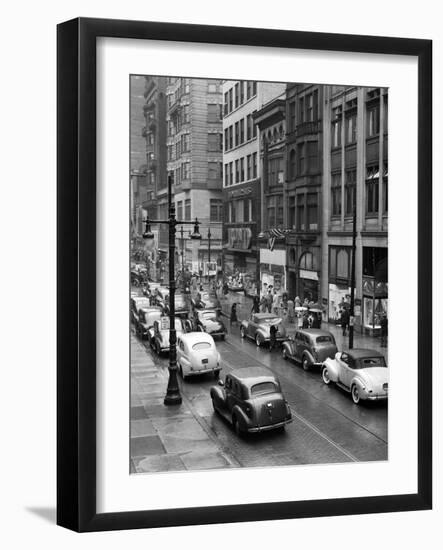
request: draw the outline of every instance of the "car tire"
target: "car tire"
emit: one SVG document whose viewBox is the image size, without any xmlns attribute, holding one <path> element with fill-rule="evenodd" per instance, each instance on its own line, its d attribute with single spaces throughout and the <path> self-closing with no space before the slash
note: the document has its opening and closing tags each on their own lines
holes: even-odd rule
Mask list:
<svg viewBox="0 0 443 550">
<path fill-rule="evenodd" d="M 259 347 L 261 346 L 261 340 L 258 334 L 255 337 L 256 346 Z"/>
<path fill-rule="evenodd" d="M 211 397 L 212 404 L 214 412 L 218 412 L 217 408 L 215 404 L 215 400 L 214 397 Z"/>
<path fill-rule="evenodd" d="M 243 432 L 240 427 L 239 421 L 238 421 L 237 417 L 234 416 L 233 419 L 233 428 L 235 432 L 239 437 L 243 437 Z"/>
<path fill-rule="evenodd" d="M 322 370 L 322 379 L 325 384 L 328 385 L 332 382 L 331 381 L 327 367 L 324 367 Z"/>
<path fill-rule="evenodd" d="M 360 400 L 360 396 L 358 388 L 356 384 L 353 384 L 351 388 L 351 394 L 354 404 L 359 404 Z"/>
<path fill-rule="evenodd" d="M 288 360 L 288 355 L 285 347 L 283 347 L 282 350 L 282 356 L 284 360 Z"/>
<path fill-rule="evenodd" d="M 186 375 L 184 375 L 183 369 L 181 365 L 179 365 L 179 369 L 180 375 L 183 381 L 185 382 L 186 380 Z"/>
<path fill-rule="evenodd" d="M 307 356 L 304 356 L 302 360 L 302 364 L 303 370 L 307 371 L 309 370 L 311 365 L 310 364 L 309 360 Z"/>
<path fill-rule="evenodd" d="M 240 335 L 242 339 L 243 337 L 243 340 L 246 336 L 245 329 L 242 325 L 240 328 Z"/>
</svg>

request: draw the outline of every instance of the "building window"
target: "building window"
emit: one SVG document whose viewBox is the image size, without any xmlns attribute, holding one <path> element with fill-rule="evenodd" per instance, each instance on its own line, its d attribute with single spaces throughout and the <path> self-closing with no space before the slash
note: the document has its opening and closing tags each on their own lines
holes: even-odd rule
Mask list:
<svg viewBox="0 0 443 550">
<path fill-rule="evenodd" d="M 270 159 L 268 162 L 268 185 L 275 185 L 282 184 L 284 179 L 283 174 L 284 174 L 283 167 L 283 158 L 278 158 L 276 159 Z"/>
<path fill-rule="evenodd" d="M 332 174 L 331 196 L 332 210 L 332 216 L 341 216 L 341 174 Z"/>
<path fill-rule="evenodd" d="M 189 162 L 186 162 L 182 163 L 182 179 L 184 180 L 188 180 L 190 177 L 190 164 Z"/>
<path fill-rule="evenodd" d="M 380 108 L 378 103 L 372 106 L 368 107 L 367 112 L 367 132 L 368 138 L 379 134 L 380 126 Z"/>
<path fill-rule="evenodd" d="M 252 96 L 255 96 L 257 93 L 257 83 L 258 82 L 254 81 L 252 83 Z"/>
<path fill-rule="evenodd" d="M 183 124 L 188 123 L 190 122 L 189 105 L 184 105 L 182 109 L 182 120 Z"/>
<path fill-rule="evenodd" d="M 307 230 L 318 230 L 318 197 L 317 193 L 307 193 Z"/>
<path fill-rule="evenodd" d="M 225 165 L 224 182 L 225 187 L 229 186 L 229 165 L 227 162 Z"/>
<path fill-rule="evenodd" d="M 246 124 L 247 128 L 246 133 L 246 138 L 248 141 L 252 138 L 253 124 L 252 115 L 247 115 L 246 120 Z"/>
<path fill-rule="evenodd" d="M 233 162 L 230 162 L 229 165 L 229 185 L 232 185 L 233 183 Z"/>
<path fill-rule="evenodd" d="M 292 180 L 296 177 L 296 154 L 295 149 L 291 149 L 289 155 L 289 175 Z"/>
<path fill-rule="evenodd" d="M 228 129 L 227 127 L 224 131 L 224 147 L 225 151 L 229 150 L 229 136 Z"/>
<path fill-rule="evenodd" d="M 257 176 L 257 153 L 253 153 L 253 157 L 252 155 L 253 161 L 252 163 L 253 167 L 253 178 L 256 178 Z"/>
<path fill-rule="evenodd" d="M 240 104 L 240 83 L 236 83 L 235 86 L 235 108 L 237 108 Z"/>
<path fill-rule="evenodd" d="M 245 179 L 244 162 L 244 158 L 241 158 L 240 161 L 240 181 L 242 181 L 242 183 Z"/>
<path fill-rule="evenodd" d="M 232 125 L 228 128 L 229 140 L 229 149 L 232 149 L 233 147 L 233 127 Z"/>
<path fill-rule="evenodd" d="M 312 141 L 307 143 L 308 165 L 308 173 L 314 173 L 318 172 L 318 144 L 316 141 Z"/>
<path fill-rule="evenodd" d="M 296 196 L 297 210 L 297 218 L 296 220 L 297 230 L 302 231 L 306 230 L 305 229 L 304 210 L 304 195 L 300 194 Z"/>
<path fill-rule="evenodd" d="M 172 145 L 168 145 L 167 149 L 168 153 L 168 161 L 172 161 L 173 159 L 173 147 Z"/>
<path fill-rule="evenodd" d="M 378 167 L 370 167 L 367 169 L 366 184 L 366 213 L 370 215 L 378 214 L 379 209 L 378 193 L 379 183 L 379 174 Z"/>
<path fill-rule="evenodd" d="M 314 95 L 310 94 L 305 97 L 306 113 L 306 119 L 305 117 L 306 122 L 309 122 L 314 120 L 313 96 Z"/>
<path fill-rule="evenodd" d="M 228 92 L 228 103 L 229 111 L 227 112 L 232 112 L 233 108 L 233 89 L 231 88 Z"/>
<path fill-rule="evenodd" d="M 228 101 L 228 92 L 225 92 L 224 95 L 224 113 L 226 116 L 229 112 L 228 106 L 229 108 Z"/>
<path fill-rule="evenodd" d="M 220 177 L 220 163 L 218 162 L 208 162 L 208 179 L 212 180 L 217 179 Z"/>
<path fill-rule="evenodd" d="M 245 221 L 251 222 L 253 218 L 252 211 L 252 199 L 247 199 L 245 202 Z"/>
<path fill-rule="evenodd" d="M 239 163 L 239 159 L 235 160 L 235 181 L 237 184 L 240 180 Z"/>
<path fill-rule="evenodd" d="M 247 158 L 247 180 L 250 180 L 252 176 L 252 155 L 248 155 Z"/>
<path fill-rule="evenodd" d="M 300 124 L 304 122 L 305 122 L 305 99 L 304 97 L 300 97 L 298 101 L 298 123 Z"/>
<path fill-rule="evenodd" d="M 356 143 L 356 129 L 357 119 L 357 115 L 355 112 L 346 116 L 346 144 Z"/>
<path fill-rule="evenodd" d="M 178 220 L 183 220 L 183 203 L 182 201 L 178 201 L 177 204 L 177 216 Z"/>
<path fill-rule="evenodd" d="M 214 152 L 218 152 L 222 150 L 221 149 L 220 134 L 216 133 L 210 133 L 212 134 L 208 134 L 208 151 Z"/>
<path fill-rule="evenodd" d="M 208 117 L 207 119 L 209 123 L 215 123 L 220 121 L 220 106 L 217 104 L 208 104 Z"/>
<path fill-rule="evenodd" d="M 384 112 L 383 129 L 384 133 L 387 133 L 388 131 L 388 96 L 387 94 L 383 96 L 384 108 L 383 114 Z"/>
<path fill-rule="evenodd" d="M 332 122 L 331 129 L 332 130 L 331 135 L 331 147 L 336 148 L 341 147 L 342 139 L 341 140 L 342 130 L 342 120 L 341 115 L 339 110 L 335 109 L 334 112 L 334 118 Z"/>
<path fill-rule="evenodd" d="M 190 134 L 182 134 L 181 139 L 181 149 L 182 153 L 185 152 L 189 152 L 190 150 Z"/>
<path fill-rule="evenodd" d="M 177 167 L 175 171 L 175 179 L 176 185 L 180 185 L 181 184 L 181 180 L 180 167 Z"/>
<path fill-rule="evenodd" d="M 297 171 L 299 176 L 303 175 L 305 172 L 305 145 L 304 143 L 300 143 L 297 147 L 298 153 L 298 169 Z"/>
<path fill-rule="evenodd" d="M 290 103 L 289 104 L 289 131 L 291 132 L 295 131 L 296 125 L 296 105 L 295 100 Z"/>
<path fill-rule="evenodd" d="M 345 215 L 353 215 L 355 204 L 356 180 L 356 170 L 350 170 L 346 172 L 345 189 Z"/>
<path fill-rule="evenodd" d="M 252 96 L 252 82 L 250 81 L 246 81 L 246 99 L 249 100 Z"/>
<path fill-rule="evenodd" d="M 235 205 L 235 221 L 241 223 L 245 222 L 244 221 L 244 201 L 245 200 L 241 199 L 240 200 L 234 201 Z"/>
<path fill-rule="evenodd" d="M 238 120 L 235 124 L 235 146 L 237 146 L 239 145 L 240 133 L 239 126 L 239 122 Z"/>
<path fill-rule="evenodd" d="M 244 102 L 244 82 L 242 81 L 239 83 L 240 87 L 240 104 L 243 104 Z"/>
<path fill-rule="evenodd" d="M 296 227 L 296 215 L 295 196 L 293 195 L 289 197 L 288 215 L 289 213 L 289 227 L 293 229 L 297 228 Z"/>
<path fill-rule="evenodd" d="M 301 257 L 299 263 L 299 268 L 305 270 L 317 271 L 318 270 L 318 266 L 316 257 L 310 252 L 305 252 Z"/>
<path fill-rule="evenodd" d="M 245 121 L 246 120 L 242 119 L 239 121 L 240 129 L 240 142 L 241 144 L 244 143 L 245 139 L 244 125 Z"/>
<path fill-rule="evenodd" d="M 191 199 L 186 199 L 185 202 L 185 220 L 191 220 Z"/>
<path fill-rule="evenodd" d="M 210 221 L 213 222 L 222 222 L 223 208 L 223 203 L 221 199 L 210 199 Z"/>
<path fill-rule="evenodd" d="M 329 249 L 329 281 L 337 282 L 337 280 L 346 281 L 346 285 L 350 278 L 350 268 L 351 248 L 345 248 L 330 246 Z"/>
</svg>

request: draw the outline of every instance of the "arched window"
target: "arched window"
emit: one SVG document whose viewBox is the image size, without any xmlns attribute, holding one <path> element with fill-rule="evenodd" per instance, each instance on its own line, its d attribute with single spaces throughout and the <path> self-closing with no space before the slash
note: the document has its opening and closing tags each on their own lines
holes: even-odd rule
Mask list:
<svg viewBox="0 0 443 550">
<path fill-rule="evenodd" d="M 269 143 L 271 142 L 272 138 L 272 134 L 270 130 L 268 130 L 267 137 Z"/>
<path fill-rule="evenodd" d="M 318 270 L 316 257 L 310 252 L 305 252 L 301 257 L 299 263 L 299 268 L 302 269 L 316 271 Z"/>
<path fill-rule="evenodd" d="M 277 129 L 275 128 L 274 127 L 273 136 L 273 140 L 276 141 L 277 141 L 278 137 L 277 133 Z"/>
<path fill-rule="evenodd" d="M 296 154 L 295 149 L 291 149 L 289 156 L 289 172 L 290 178 L 295 178 L 296 172 Z"/>
<path fill-rule="evenodd" d="M 283 129 L 283 125 L 280 125 L 279 128 L 279 134 L 282 139 L 284 133 Z"/>
</svg>

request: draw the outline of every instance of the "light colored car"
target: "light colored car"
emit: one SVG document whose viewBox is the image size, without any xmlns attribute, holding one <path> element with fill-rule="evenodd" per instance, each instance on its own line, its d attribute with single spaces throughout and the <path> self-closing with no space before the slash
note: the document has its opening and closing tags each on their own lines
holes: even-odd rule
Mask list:
<svg viewBox="0 0 443 550">
<path fill-rule="evenodd" d="M 167 297 L 169 297 L 169 289 L 165 287 L 157 287 L 154 294 L 154 305 L 164 308 L 165 305 L 167 300 Z"/>
<path fill-rule="evenodd" d="M 153 350 L 158 354 L 169 352 L 170 348 L 170 344 L 169 337 L 170 333 L 169 328 L 169 317 L 162 317 L 155 320 L 152 327 L 148 331 L 148 339 Z M 175 327 L 177 338 L 183 331 L 181 319 L 177 318 L 175 320 Z"/>
<path fill-rule="evenodd" d="M 220 337 L 221 339 L 225 339 L 226 332 L 226 328 L 220 318 L 218 310 L 212 309 L 206 309 L 200 310 L 195 308 L 190 311 L 188 320 L 186 322 L 187 331 L 202 331 L 207 333 L 214 337 Z"/>
<path fill-rule="evenodd" d="M 337 352 L 333 359 L 328 358 L 323 363 L 321 373 L 324 383 L 328 385 L 333 382 L 345 390 L 351 393 L 353 401 L 357 404 L 362 400 L 383 400 L 388 398 L 388 369 L 383 355 L 379 351 L 368 349 L 353 349 L 348 351 Z"/>
<path fill-rule="evenodd" d="M 137 313 L 136 323 L 136 331 L 139 336 L 143 339 L 148 338 L 149 341 L 151 335 L 149 331 L 152 327 L 155 320 L 160 318 L 162 314 L 160 308 L 156 307 L 148 306 L 150 307 L 140 308 Z"/>
<path fill-rule="evenodd" d="M 220 356 L 212 336 L 204 332 L 190 332 L 181 334 L 177 337 L 177 364 L 179 372 L 183 380 L 190 376 L 211 373 L 217 378 L 221 369 L 220 364 Z"/>
<path fill-rule="evenodd" d="M 240 328 L 240 334 L 242 338 L 248 337 L 254 340 L 257 346 L 261 346 L 266 343 L 269 343 L 270 339 L 270 329 L 271 325 L 276 325 L 278 330 L 277 329 L 276 340 L 279 342 L 285 341 L 287 337 L 285 328 L 282 324 L 282 319 L 275 315 L 270 313 L 257 313 L 251 315 L 248 320 L 242 321 Z"/>
<path fill-rule="evenodd" d="M 210 391 L 214 410 L 231 423 L 238 436 L 247 433 L 260 432 L 275 429 L 284 429 L 285 425 L 292 421 L 292 414 L 289 405 L 283 395 L 278 379 L 271 370 L 260 366 L 238 368 L 226 375 L 225 382 L 219 381 L 219 386 L 213 386 Z"/>
</svg>

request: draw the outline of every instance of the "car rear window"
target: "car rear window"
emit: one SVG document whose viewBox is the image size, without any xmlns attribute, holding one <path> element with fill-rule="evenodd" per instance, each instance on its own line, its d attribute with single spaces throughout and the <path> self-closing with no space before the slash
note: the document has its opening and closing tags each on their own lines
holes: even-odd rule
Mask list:
<svg viewBox="0 0 443 550">
<path fill-rule="evenodd" d="M 316 338 L 316 343 L 331 343 L 333 342 L 332 337 L 328 336 L 320 336 Z"/>
<path fill-rule="evenodd" d="M 193 350 L 200 350 L 209 349 L 212 347 L 210 342 L 199 342 L 195 344 L 192 347 Z"/>
<path fill-rule="evenodd" d="M 361 368 L 380 367 L 386 367 L 386 365 L 385 361 L 383 357 L 371 357 L 369 358 L 365 358 L 361 359 Z"/>
<path fill-rule="evenodd" d="M 272 382 L 264 382 L 253 385 L 251 388 L 251 395 L 259 395 L 271 393 L 273 393 L 278 390 L 277 389 L 276 385 Z"/>
</svg>

